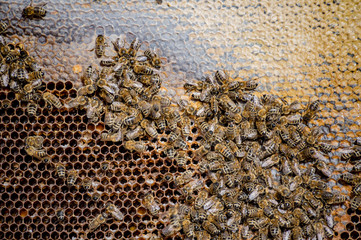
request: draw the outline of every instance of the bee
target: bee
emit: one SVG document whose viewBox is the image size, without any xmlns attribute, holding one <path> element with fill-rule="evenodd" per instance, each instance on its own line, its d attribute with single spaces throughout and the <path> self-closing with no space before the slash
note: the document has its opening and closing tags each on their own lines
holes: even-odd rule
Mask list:
<svg viewBox="0 0 361 240">
<path fill-rule="evenodd" d="M 8 24 L 4 21 L 1 20 L 0 23 L 0 34 L 6 31 L 8 27 Z"/>
<path fill-rule="evenodd" d="M 155 216 L 159 213 L 160 209 L 160 207 L 159 205 L 152 194 L 151 193 L 147 193 L 144 197 L 142 201 L 142 203 L 149 212 L 154 216 Z"/>
<path fill-rule="evenodd" d="M 36 80 L 41 79 L 44 77 L 44 72 L 40 70 L 39 71 L 35 71 L 28 73 L 28 79 L 26 80 L 30 81 L 28 82 Z"/>
<path fill-rule="evenodd" d="M 361 206 L 361 196 L 357 195 L 358 196 L 354 196 L 351 200 L 350 205 L 352 210 L 355 211 Z"/>
<path fill-rule="evenodd" d="M 317 160 L 316 167 L 320 172 L 327 177 L 331 177 L 332 176 L 332 172 L 324 161 L 319 160 L 318 162 Z"/>
<path fill-rule="evenodd" d="M 178 151 L 177 155 L 175 159 L 177 164 L 179 167 L 183 167 L 185 166 L 187 162 L 186 153 L 185 151 Z"/>
<path fill-rule="evenodd" d="M 152 109 L 152 105 L 146 101 L 142 101 L 138 103 L 140 109 L 144 117 L 145 117 L 149 116 Z"/>
<path fill-rule="evenodd" d="M 155 120 L 155 122 L 159 130 L 162 132 L 165 130 L 166 126 L 166 119 L 165 121 L 164 117 L 160 117 L 160 118 Z"/>
<path fill-rule="evenodd" d="M 252 201 L 256 199 L 259 195 L 264 193 L 265 190 L 263 186 L 262 185 L 258 185 L 253 189 L 254 190 L 250 192 L 249 196 L 249 200 Z"/>
<path fill-rule="evenodd" d="M 235 157 L 234 156 L 230 149 L 225 145 L 220 143 L 215 146 L 215 151 L 219 152 L 220 153 L 225 157 L 231 161 L 233 161 Z"/>
<path fill-rule="evenodd" d="M 221 85 L 228 84 L 229 80 L 229 75 L 224 70 L 222 71 L 217 70 L 215 73 L 215 78 L 217 82 Z"/>
<path fill-rule="evenodd" d="M 186 220 L 183 220 L 182 224 L 183 230 L 185 234 L 188 238 L 194 238 L 195 236 L 195 231 L 194 226 L 188 219 L 184 219 Z"/>
<path fill-rule="evenodd" d="M 105 212 L 101 212 L 103 213 L 99 213 L 94 219 L 89 222 L 89 232 L 91 232 L 98 228 L 101 225 L 106 222 L 107 218 L 108 218 L 108 214 Z"/>
<path fill-rule="evenodd" d="M 304 239 L 303 236 L 301 227 L 297 226 L 293 228 L 292 231 L 292 239 L 297 240 L 302 240 Z"/>
<path fill-rule="evenodd" d="M 300 208 L 296 208 L 293 213 L 294 213 L 294 216 L 300 219 L 300 222 L 304 224 L 309 224 L 311 221 L 307 214 L 301 209 Z"/>
<path fill-rule="evenodd" d="M 260 217 L 262 218 L 258 218 L 250 220 L 249 221 L 249 225 L 255 229 L 260 229 L 264 228 L 268 226 L 270 222 L 270 219 L 266 217 Z"/>
<path fill-rule="evenodd" d="M 121 130 L 116 131 L 118 132 L 112 133 L 102 133 L 101 136 L 101 141 L 105 141 L 116 142 L 123 141 L 123 131 Z"/>
<path fill-rule="evenodd" d="M 361 181 L 360 180 L 360 179 L 353 174 L 349 173 L 344 173 L 340 176 L 340 180 L 348 184 L 354 184 Z"/>
<path fill-rule="evenodd" d="M 29 101 L 27 105 L 27 111 L 29 116 L 35 116 L 37 112 L 37 110 L 39 106 L 38 104 L 32 101 Z"/>
<path fill-rule="evenodd" d="M 186 149 L 188 145 L 187 144 L 185 140 L 184 140 L 180 137 L 176 139 L 174 143 L 174 147 L 177 148 L 182 149 Z"/>
<path fill-rule="evenodd" d="M 280 237 L 281 233 L 281 228 L 280 230 L 279 224 L 277 220 L 278 219 L 272 219 L 270 222 L 269 228 L 269 232 L 270 234 L 273 238 Z"/>
<path fill-rule="evenodd" d="M 124 214 L 120 211 L 118 207 L 117 208 L 114 204 L 108 203 L 107 202 L 106 209 L 106 213 L 108 213 L 108 214 L 113 216 L 113 217 L 119 221 L 122 221 L 124 218 Z"/>
<path fill-rule="evenodd" d="M 92 181 L 89 177 L 87 177 L 82 180 L 82 185 L 85 190 L 90 190 L 92 187 L 93 182 Z"/>
<path fill-rule="evenodd" d="M 302 117 L 304 122 L 306 123 L 313 119 L 314 118 L 317 111 L 319 110 L 320 106 L 320 102 L 321 101 L 317 100 L 310 103 L 309 104 Z"/>
<path fill-rule="evenodd" d="M 125 142 L 125 148 L 129 150 L 130 151 L 143 152 L 145 152 L 147 148 L 145 144 L 143 143 L 145 142 L 130 140 Z"/>
<path fill-rule="evenodd" d="M 220 230 L 212 223 L 209 221 L 204 221 L 202 224 L 202 226 L 207 232 L 213 236 L 215 235 L 219 235 L 220 234 Z"/>
<path fill-rule="evenodd" d="M 340 204 L 346 201 L 347 200 L 346 196 L 338 194 L 333 194 L 332 198 L 326 202 L 329 204 Z"/>
<path fill-rule="evenodd" d="M 132 140 L 133 140 L 143 135 L 144 133 L 144 132 L 141 126 L 137 126 L 137 127 L 131 130 L 128 130 L 126 134 L 127 139 Z"/>
<path fill-rule="evenodd" d="M 46 157 L 46 151 L 42 149 L 36 149 L 35 147 L 31 146 L 25 146 L 25 150 L 27 153 L 29 155 L 38 159 L 39 160 L 43 160 L 44 157 Z"/>
<path fill-rule="evenodd" d="M 105 54 L 105 49 L 107 45 L 105 41 L 105 39 L 104 35 L 99 35 L 96 37 L 95 44 L 95 48 L 89 51 L 93 51 L 94 50 L 97 57 L 98 58 L 103 57 Z"/>
<path fill-rule="evenodd" d="M 181 186 L 188 183 L 192 180 L 192 177 L 194 172 L 190 170 L 188 170 L 184 172 L 183 173 L 175 178 L 175 183 L 177 186 Z"/>
<path fill-rule="evenodd" d="M 203 190 L 202 192 L 201 190 L 195 200 L 194 204 L 194 208 L 197 210 L 201 208 L 202 208 L 205 203 L 207 199 L 207 195 L 208 196 L 207 192 Z"/>
<path fill-rule="evenodd" d="M 65 176 L 66 172 L 65 174 L 66 169 L 65 166 L 61 163 L 56 163 L 55 166 L 56 167 L 56 171 L 57 175 L 61 178 L 65 178 Z"/>
<path fill-rule="evenodd" d="M 325 234 L 327 238 L 333 238 L 334 234 L 334 231 L 331 229 L 333 228 L 331 228 L 326 225 L 324 225 L 324 234 Z"/>
<path fill-rule="evenodd" d="M 164 151 L 166 155 L 170 158 L 174 158 L 176 154 L 176 152 L 173 146 L 171 145 L 170 145 L 166 147 Z"/>
<path fill-rule="evenodd" d="M 78 177 L 78 172 L 75 170 L 70 170 L 67 175 L 68 175 L 67 180 L 67 184 L 71 186 L 74 186 L 76 181 Z"/>
<path fill-rule="evenodd" d="M 63 221 L 65 217 L 65 214 L 63 209 L 60 209 L 56 211 L 56 215 L 59 220 L 59 221 Z"/>
<path fill-rule="evenodd" d="M 324 231 L 324 227 L 322 223 L 318 221 L 317 223 L 316 221 L 313 225 L 313 227 L 317 237 L 317 239 L 324 239 L 325 232 Z"/>
<path fill-rule="evenodd" d="M 62 103 L 61 102 L 56 96 L 49 92 L 44 92 L 42 96 L 42 97 L 48 105 L 51 105 L 57 108 L 61 108 L 62 107 Z"/>
<path fill-rule="evenodd" d="M 41 4 L 38 6 L 32 6 L 33 0 L 31 0 L 31 3 L 27 7 L 23 9 L 22 16 L 25 18 L 33 19 L 34 18 L 42 18 L 46 16 L 47 11 L 42 7 L 48 3 Z"/>
<path fill-rule="evenodd" d="M 158 134 L 158 133 L 154 125 L 154 122 L 150 122 L 149 120 L 144 119 L 140 124 L 141 126 L 149 136 L 153 138 L 157 138 Z"/>
<path fill-rule="evenodd" d="M 130 57 L 135 57 L 141 45 L 141 44 L 138 38 L 135 38 L 130 44 L 128 51 L 129 52 L 127 52 Z"/>
<path fill-rule="evenodd" d="M 2 100 L 1 103 L 1 107 L 5 109 L 10 107 L 11 105 L 11 104 L 10 100 L 4 99 L 6 100 Z"/>
<path fill-rule="evenodd" d="M 148 49 L 144 51 L 144 55 L 146 56 L 148 61 L 149 61 L 150 65 L 155 68 L 158 69 L 161 67 L 162 62 L 161 60 L 155 52 Z"/>
<path fill-rule="evenodd" d="M 99 119 L 101 113 L 103 112 L 104 108 L 103 102 L 97 97 L 91 97 L 93 98 L 88 98 L 88 102 L 86 115 L 88 119 L 93 122 L 97 122 Z"/>
<path fill-rule="evenodd" d="M 146 75 L 152 75 L 153 73 L 153 69 L 147 66 L 143 65 L 136 65 L 133 67 L 133 71 L 137 74 Z"/>
</svg>

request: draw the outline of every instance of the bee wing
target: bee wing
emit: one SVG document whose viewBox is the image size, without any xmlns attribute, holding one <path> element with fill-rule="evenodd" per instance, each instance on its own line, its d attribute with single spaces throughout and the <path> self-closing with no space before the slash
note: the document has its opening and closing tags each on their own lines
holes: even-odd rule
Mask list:
<svg viewBox="0 0 361 240">
<path fill-rule="evenodd" d="M 3 87 L 8 87 L 9 83 L 9 78 L 8 74 L 4 74 L 2 77 L 2 83 Z"/>
</svg>

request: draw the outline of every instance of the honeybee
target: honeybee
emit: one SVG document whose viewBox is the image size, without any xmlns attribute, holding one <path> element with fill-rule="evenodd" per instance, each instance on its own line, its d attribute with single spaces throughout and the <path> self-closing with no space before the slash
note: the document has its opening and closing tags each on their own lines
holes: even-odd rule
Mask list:
<svg viewBox="0 0 361 240">
<path fill-rule="evenodd" d="M 186 153 L 185 151 L 178 151 L 177 155 L 175 159 L 177 164 L 179 167 L 183 167 L 185 166 L 187 162 Z"/>
<path fill-rule="evenodd" d="M 153 69 L 147 66 L 143 65 L 136 65 L 133 67 L 133 71 L 137 74 L 148 75 L 152 75 L 153 73 Z"/>
<path fill-rule="evenodd" d="M 174 143 L 174 147 L 176 148 L 183 149 L 187 149 L 187 145 L 188 146 L 185 140 L 182 140 L 184 139 L 180 137 L 176 139 Z"/>
<path fill-rule="evenodd" d="M 260 229 L 264 228 L 268 226 L 270 222 L 270 219 L 266 217 L 261 217 L 259 218 L 254 219 L 250 220 L 249 221 L 249 225 L 255 229 Z"/>
<path fill-rule="evenodd" d="M 108 214 L 105 212 L 101 212 L 103 213 L 98 214 L 94 219 L 89 222 L 89 232 L 91 232 L 98 228 L 101 225 L 106 222 L 107 218 L 108 218 Z"/>
<path fill-rule="evenodd" d="M 74 186 L 76 181 L 78 177 L 78 172 L 75 170 L 70 170 L 69 172 L 68 170 L 67 184 L 71 186 Z"/>
<path fill-rule="evenodd" d="M 324 161 L 318 160 L 316 164 L 316 168 L 323 174 L 327 177 L 331 177 L 332 176 L 332 172 Z"/>
<path fill-rule="evenodd" d="M 88 119 L 93 122 L 97 122 L 99 119 L 101 113 L 103 112 L 104 108 L 103 102 L 97 97 L 91 97 L 93 98 L 88 98 L 87 112 L 86 113 Z"/>
<path fill-rule="evenodd" d="M 7 30 L 8 26 L 8 24 L 4 21 L 1 20 L 0 23 L 0 34 L 1 34 Z"/>
<path fill-rule="evenodd" d="M 51 105 L 57 108 L 61 108 L 62 107 L 62 103 L 61 102 L 56 96 L 49 92 L 44 92 L 42 96 L 42 97 L 49 106 L 51 106 Z"/>
<path fill-rule="evenodd" d="M 225 157 L 231 161 L 233 161 L 235 158 L 232 152 L 231 151 L 226 145 L 220 143 L 215 146 L 215 151 L 216 151 L 220 153 Z"/>
<path fill-rule="evenodd" d="M 219 235 L 220 234 L 220 230 L 212 223 L 209 221 L 204 221 L 202 224 L 202 226 L 207 232 L 213 236 L 215 235 Z"/>
<path fill-rule="evenodd" d="M 294 213 L 294 216 L 300 219 L 301 223 L 305 224 L 309 224 L 311 221 L 307 214 L 301 209 L 300 208 L 296 208 L 293 213 Z"/>
<path fill-rule="evenodd" d="M 320 102 L 321 101 L 317 100 L 310 103 L 309 104 L 302 117 L 304 122 L 306 123 L 313 119 L 316 116 L 316 112 L 319 110 L 320 106 Z"/>
<path fill-rule="evenodd" d="M 131 130 L 128 130 L 126 134 L 127 139 L 132 140 L 133 140 L 143 135 L 144 133 L 144 132 L 141 126 L 137 126 L 137 127 Z"/>
<path fill-rule="evenodd" d="M 130 140 L 125 142 L 125 148 L 129 150 L 130 151 L 143 152 L 145 152 L 147 148 L 145 144 L 143 143 L 145 142 Z"/>
<path fill-rule="evenodd" d="M 82 181 L 82 185 L 85 190 L 90 190 L 92 187 L 93 181 L 88 177 L 84 178 Z"/>
<path fill-rule="evenodd" d="M 354 196 L 351 200 L 350 205 L 352 210 L 355 211 L 361 206 L 361 196 L 357 195 L 358 196 Z"/>
<path fill-rule="evenodd" d="M 123 141 L 123 136 L 124 138 L 123 134 L 124 134 L 122 129 L 119 129 L 117 132 L 113 133 L 102 133 L 101 136 L 101 141 L 105 141 L 116 142 Z"/>
<path fill-rule="evenodd" d="M 148 49 L 144 51 L 144 55 L 146 56 L 148 61 L 149 61 L 150 65 L 155 68 L 158 69 L 161 67 L 162 62 L 161 60 L 155 52 Z"/>
<path fill-rule="evenodd" d="M 185 234 L 188 238 L 194 238 L 195 236 L 195 231 L 194 226 L 188 219 L 184 219 L 186 220 L 183 220 L 182 224 L 183 230 Z"/>
<path fill-rule="evenodd" d="M 347 200 L 346 196 L 339 194 L 333 194 L 332 198 L 327 201 L 328 204 L 340 204 L 346 201 Z"/>
<path fill-rule="evenodd" d="M 93 51 L 94 50 L 97 57 L 98 58 L 103 57 L 105 54 L 105 49 L 107 45 L 105 41 L 105 39 L 104 35 L 99 35 L 96 37 L 95 44 L 95 48 L 89 51 Z"/>
<path fill-rule="evenodd" d="M 176 154 L 176 152 L 173 146 L 174 145 L 169 145 L 165 148 L 164 153 L 170 158 L 174 158 Z"/>
<path fill-rule="evenodd" d="M 201 208 L 202 208 L 205 203 L 207 199 L 207 195 L 208 196 L 207 192 L 203 190 L 202 192 L 201 190 L 195 200 L 194 204 L 194 208 L 197 210 Z"/>
<path fill-rule="evenodd" d="M 65 217 L 65 214 L 63 209 L 60 209 L 56 211 L 56 215 L 59 220 L 59 221 L 63 221 Z"/>
<path fill-rule="evenodd" d="M 106 208 L 106 212 L 110 215 L 114 216 L 113 217 L 119 221 L 122 221 L 124 219 L 124 215 L 120 210 L 120 209 L 113 204 L 109 203 L 107 203 Z"/>
<path fill-rule="evenodd" d="M 313 227 L 317 237 L 317 239 L 324 239 L 325 231 L 324 233 L 324 228 L 323 224 L 319 221 L 317 223 L 316 221 L 313 225 Z"/>
<path fill-rule="evenodd" d="M 61 178 L 65 178 L 65 176 L 66 172 L 65 174 L 66 169 L 65 166 L 61 163 L 56 163 L 55 166 L 56 167 L 56 171 L 57 175 Z"/>
<path fill-rule="evenodd" d="M 25 146 L 25 150 L 27 153 L 29 155 L 38 159 L 39 160 L 43 160 L 46 156 L 46 151 L 43 149 L 36 149 L 35 147 L 31 146 Z"/>
<path fill-rule="evenodd" d="M 22 16 L 25 18 L 33 19 L 34 18 L 42 18 L 46 16 L 47 11 L 43 8 L 47 3 L 40 4 L 39 6 L 32 6 L 33 0 L 31 0 L 31 3 L 27 7 L 23 9 Z"/>
<path fill-rule="evenodd" d="M 32 116 L 36 115 L 37 110 L 39 106 L 38 105 L 38 104 L 32 101 L 28 101 L 30 102 L 27 105 L 27 111 L 29 116 Z"/>
<path fill-rule="evenodd" d="M 188 170 L 184 172 L 183 173 L 175 178 L 175 183 L 177 186 L 181 186 L 185 184 L 186 184 L 192 180 L 192 175 L 193 177 L 194 172 L 190 170 Z"/>
<path fill-rule="evenodd" d="M 189 117 L 183 115 L 181 119 L 181 124 L 182 128 L 181 126 L 182 133 L 184 136 L 188 136 L 191 132 L 191 121 Z"/>
<path fill-rule="evenodd" d="M 142 201 L 142 203 L 149 212 L 154 216 L 155 216 L 159 213 L 160 209 L 160 207 L 159 205 L 152 194 L 151 193 L 147 193 L 144 197 Z"/>
<path fill-rule="evenodd" d="M 154 125 L 154 122 L 150 122 L 149 120 L 144 119 L 140 124 L 141 126 L 150 137 L 155 138 L 158 136 L 158 133 Z"/>
</svg>

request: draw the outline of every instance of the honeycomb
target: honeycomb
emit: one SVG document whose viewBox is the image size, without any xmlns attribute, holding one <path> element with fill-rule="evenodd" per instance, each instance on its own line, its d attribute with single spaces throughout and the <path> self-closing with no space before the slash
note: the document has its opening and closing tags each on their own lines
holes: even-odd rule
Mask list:
<svg viewBox="0 0 361 240">
<path fill-rule="evenodd" d="M 5 36 L 24 41 L 30 53 L 36 57 L 45 74 L 46 89 L 64 100 L 75 97 L 81 75 L 90 63 L 96 64 L 93 53 L 86 50 L 92 49 L 97 33 L 109 36 L 130 35 L 139 37 L 144 44 L 158 49 L 168 59 L 164 70 L 163 92 L 175 98 L 184 94 L 182 84 L 189 79 L 200 78 L 206 73 L 210 73 L 217 69 L 231 70 L 231 75 L 246 78 L 259 77 L 259 89 L 290 99 L 304 101 L 320 99 L 322 104 L 318 120 L 312 121 L 314 125 L 321 126 L 328 140 L 338 148 L 331 156 L 330 166 L 333 170 L 333 177 L 329 182 L 330 189 L 349 195 L 353 187 L 338 183 L 339 175 L 351 169 L 352 165 L 340 160 L 339 149 L 350 146 L 352 138 L 361 136 L 360 125 L 360 54 L 360 1 L 314 0 L 288 1 L 284 0 L 252 1 L 209 1 L 201 2 L 181 1 L 133 1 L 126 3 L 119 1 L 93 1 L 89 0 L 73 1 L 46 1 L 47 16 L 42 20 L 20 20 L 22 10 L 28 3 L 17 1 L 0 1 L 0 19 L 9 20 L 11 25 Z M 0 177 L 1 239 L 59 239 L 80 238 L 82 232 L 87 230 L 88 221 L 97 215 L 108 200 L 114 202 L 126 216 L 123 222 L 109 221 L 86 237 L 93 238 L 135 238 L 148 239 L 151 233 L 158 233 L 164 224 L 161 220 L 148 214 L 140 204 L 145 191 L 153 191 L 160 202 L 163 210 L 176 203 L 180 194 L 173 184 L 162 180 L 165 174 L 181 171 L 172 160 L 166 158 L 160 147 L 165 143 L 166 133 L 160 136 L 158 142 L 149 142 L 147 153 L 128 153 L 121 144 L 100 142 L 99 137 L 104 128 L 103 124 L 89 123 L 83 110 L 52 110 L 40 107 L 38 116 L 28 117 L 25 112 L 25 106 L 18 102 L 12 92 L 0 89 L 0 100 L 9 99 L 12 107 L 0 110 L 0 159 Z M 23 148 L 25 137 L 37 134 L 44 136 L 44 144 L 49 154 L 53 153 L 54 162 L 60 161 L 67 164 L 67 169 L 78 169 L 80 178 L 93 176 L 99 183 L 98 190 L 104 193 L 98 202 L 90 201 L 89 195 L 76 187 L 68 187 L 63 180 L 56 177 L 54 169 L 27 156 Z M 343 206 L 334 208 L 336 239 L 358 239 L 361 230 L 359 225 L 360 211 L 350 211 L 348 202 Z M 189 151 L 193 151 L 197 145 L 198 130 L 194 129 L 188 140 Z M 104 173 L 100 168 L 101 161 L 110 159 L 114 167 Z M 65 221 L 58 222 L 55 211 L 61 208 L 65 209 Z"/>
</svg>

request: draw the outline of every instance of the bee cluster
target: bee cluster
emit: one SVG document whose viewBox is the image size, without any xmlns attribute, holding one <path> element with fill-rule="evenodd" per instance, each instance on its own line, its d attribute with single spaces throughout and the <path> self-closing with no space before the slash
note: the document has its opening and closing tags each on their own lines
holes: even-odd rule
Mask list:
<svg viewBox="0 0 361 240">
<path fill-rule="evenodd" d="M 15 92 L 18 100 L 27 102 L 27 112 L 30 117 L 36 115 L 40 101 L 44 100 L 48 107 L 62 108 L 62 104 L 58 97 L 51 93 L 43 91 L 43 85 L 44 73 L 38 66 L 34 58 L 25 49 L 24 44 L 20 42 L 16 43 L 12 42 L 7 44 L 3 37 L 0 37 L 0 75 L 1 79 L 0 83 L 2 87 L 8 87 Z M 4 32 L 8 26 L 5 22 L 1 22 L 1 28 L 0 32 Z M 9 107 L 7 102 L 2 102 L 3 107 Z"/>
<path fill-rule="evenodd" d="M 75 107 L 86 109 L 87 116 L 90 121 L 96 122 L 104 116 L 104 123 L 108 131 L 101 134 L 101 141 L 123 142 L 125 138 L 124 147 L 130 151 L 145 152 L 146 146 L 144 142 L 139 140 L 142 136 L 147 135 L 152 138 L 157 138 L 159 133 L 164 131 L 167 127 L 174 133 L 169 140 L 171 146 L 182 147 L 186 146 L 185 141 L 181 138 L 178 126 L 181 121 L 181 117 L 174 107 L 172 107 L 169 97 L 157 95 L 161 86 L 161 80 L 157 71 L 161 66 L 161 59 L 153 51 L 145 50 L 141 55 L 139 49 L 141 45 L 137 39 L 133 40 L 127 49 L 118 38 L 115 42 L 112 42 L 116 55 L 109 60 L 101 60 L 100 64 L 103 68 L 99 71 L 95 70 L 92 66 L 88 67 L 86 72 L 83 77 L 83 85 L 78 91 L 78 96 L 67 103 L 66 106 L 70 108 Z M 100 35 L 97 37 L 94 50 L 97 57 L 103 57 L 106 45 L 104 36 Z M 168 150 L 170 155 L 175 151 Z"/>
<path fill-rule="evenodd" d="M 259 239 L 292 239 L 316 238 L 321 239 L 330 238 L 334 236 L 333 227 L 332 206 L 341 204 L 347 200 L 341 193 L 331 192 L 327 186 L 327 178 L 331 177 L 332 173 L 327 164 L 327 155 L 334 147 L 321 140 L 321 130 L 316 127 L 310 127 L 309 121 L 315 117 L 319 107 L 319 101 L 310 102 L 307 107 L 296 101 L 289 103 L 280 98 L 266 94 L 258 98 L 255 92 L 257 84 L 254 80 L 246 81 L 232 80 L 225 72 L 217 71 L 214 77 L 194 83 L 187 83 L 183 86 L 197 102 L 192 104 L 182 99 L 179 104 L 186 112 L 194 118 L 202 134 L 201 144 L 191 158 L 198 163 L 196 167 L 190 166 L 173 181 L 183 194 L 184 203 L 171 208 L 165 218 L 168 224 L 162 231 L 163 235 L 170 236 L 181 230 L 188 239 L 247 239 L 254 235 Z"/>
<path fill-rule="evenodd" d="M 353 186 L 352 193 L 352 197 L 350 201 L 350 206 L 353 211 L 356 211 L 361 205 L 361 177 L 357 174 L 361 172 L 361 162 L 359 161 L 361 157 L 361 138 L 357 138 L 354 142 L 354 144 L 352 148 L 346 149 L 344 149 L 342 154 L 341 159 L 349 161 L 353 164 L 353 166 L 350 172 L 345 173 L 341 175 L 340 181 L 347 184 L 351 184 Z"/>
</svg>

